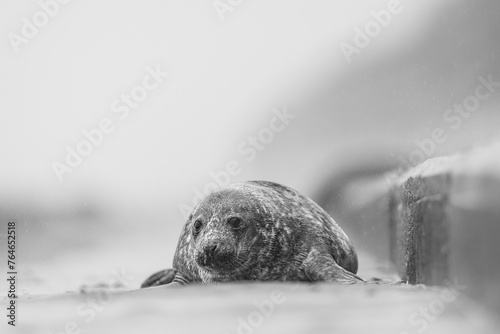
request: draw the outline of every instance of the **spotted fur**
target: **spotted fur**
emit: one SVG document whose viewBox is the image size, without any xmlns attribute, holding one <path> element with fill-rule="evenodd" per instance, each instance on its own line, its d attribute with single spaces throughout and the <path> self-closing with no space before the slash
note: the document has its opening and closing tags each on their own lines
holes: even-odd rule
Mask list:
<svg viewBox="0 0 500 334">
<path fill-rule="evenodd" d="M 347 236 L 337 224 L 325 211 L 309 198 L 288 187 L 276 183 L 264 181 L 249 181 L 234 184 L 209 194 L 196 206 L 185 224 L 179 240 L 173 263 L 173 269 L 160 272 L 152 276 L 144 283 L 143 287 L 173 283 L 184 284 L 194 282 L 210 283 L 243 280 L 278 281 L 331 281 L 341 283 L 355 283 L 363 281 L 356 274 L 358 266 L 357 256 Z M 240 222 L 235 227 L 230 222 Z M 233 216 L 238 219 L 230 221 Z"/>
</svg>

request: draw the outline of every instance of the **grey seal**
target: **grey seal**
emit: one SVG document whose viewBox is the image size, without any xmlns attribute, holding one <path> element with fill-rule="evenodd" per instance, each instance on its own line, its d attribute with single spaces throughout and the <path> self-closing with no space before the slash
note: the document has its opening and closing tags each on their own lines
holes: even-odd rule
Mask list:
<svg viewBox="0 0 500 334">
<path fill-rule="evenodd" d="M 339 226 L 322 208 L 309 198 L 288 187 L 273 182 L 263 181 L 249 181 L 233 184 L 209 194 L 197 204 L 188 218 L 179 239 L 173 262 L 173 269 L 163 270 L 152 275 L 142 284 L 142 288 L 167 284 L 187 284 L 197 282 L 210 283 L 236 281 L 305 281 L 312 282 L 327 281 L 344 284 L 350 284 L 364 282 L 356 274 L 358 267 L 357 255 L 348 237 Z"/>
</svg>

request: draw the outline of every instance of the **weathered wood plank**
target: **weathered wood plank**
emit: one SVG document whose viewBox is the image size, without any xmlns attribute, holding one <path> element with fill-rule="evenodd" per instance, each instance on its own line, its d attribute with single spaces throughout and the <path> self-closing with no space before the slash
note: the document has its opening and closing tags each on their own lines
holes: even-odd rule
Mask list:
<svg viewBox="0 0 500 334">
<path fill-rule="evenodd" d="M 431 176 L 411 176 L 396 185 L 391 194 L 389 222 L 391 239 L 391 260 L 397 264 L 398 270 L 402 278 L 412 284 L 422 283 L 436 285 L 440 284 L 449 277 L 448 265 L 449 261 L 449 219 L 446 213 L 451 179 L 450 175 L 445 173 Z"/>
<path fill-rule="evenodd" d="M 452 157 L 431 159 L 394 179 L 393 186 L 390 192 L 389 211 L 390 258 L 395 263 L 402 278 L 413 284 L 442 285 L 445 280 L 460 278 L 468 288 L 468 294 L 474 297 L 500 312 L 500 291 L 498 287 L 500 280 L 500 244 L 497 239 L 500 233 L 500 144 L 497 144 Z"/>
</svg>

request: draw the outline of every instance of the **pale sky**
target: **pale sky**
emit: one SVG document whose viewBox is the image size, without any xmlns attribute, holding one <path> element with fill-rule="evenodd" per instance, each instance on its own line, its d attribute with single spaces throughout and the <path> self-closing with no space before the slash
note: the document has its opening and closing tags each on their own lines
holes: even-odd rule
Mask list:
<svg viewBox="0 0 500 334">
<path fill-rule="evenodd" d="M 46 25 L 15 52 L 8 34 L 22 34 L 24 16 L 31 21 L 41 9 L 37 1 L 14 2 L 2 0 L 0 4 L 0 58 L 0 150 L 1 160 L 0 187 L 17 191 L 38 191 L 57 198 L 77 189 L 96 187 L 113 197 L 128 196 L 130 200 L 140 201 L 143 193 L 154 192 L 163 197 L 172 196 L 173 189 L 189 193 L 194 186 L 205 184 L 208 171 L 221 169 L 241 141 L 267 123 L 273 108 L 281 106 L 293 107 L 303 95 L 321 84 L 325 71 L 339 74 L 372 61 L 389 52 L 396 52 L 401 42 L 424 34 L 426 18 L 446 2 L 401 1 L 399 14 L 392 17 L 393 29 L 384 29 L 358 57 L 356 65 L 348 64 L 339 47 L 342 42 L 353 43 L 354 29 L 374 20 L 371 11 L 387 10 L 389 1 L 244 1 L 220 18 L 210 1 L 71 1 L 57 9 Z M 65 173 L 61 184 L 52 169 L 53 161 L 64 163 L 68 146 L 74 149 L 85 138 L 81 131 L 95 129 L 103 119 L 110 119 L 115 127 L 72 173 Z M 112 102 L 142 83 L 148 68 L 158 67 L 170 74 L 123 121 L 111 109 Z"/>
</svg>

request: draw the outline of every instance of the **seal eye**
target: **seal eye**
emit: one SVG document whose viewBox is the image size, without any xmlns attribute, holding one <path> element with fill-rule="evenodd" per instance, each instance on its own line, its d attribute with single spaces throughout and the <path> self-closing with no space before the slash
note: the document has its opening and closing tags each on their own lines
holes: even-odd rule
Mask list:
<svg viewBox="0 0 500 334">
<path fill-rule="evenodd" d="M 230 217 L 227 222 L 231 227 L 231 228 L 236 229 L 240 229 L 242 227 L 243 223 L 241 219 L 237 217 Z"/>
<path fill-rule="evenodd" d="M 203 224 L 200 220 L 196 220 L 193 225 L 193 234 L 196 235 L 200 232 L 203 225 Z"/>
</svg>

